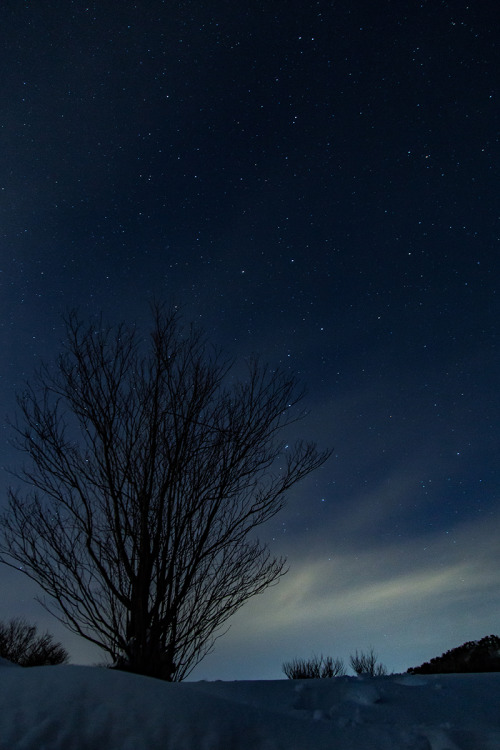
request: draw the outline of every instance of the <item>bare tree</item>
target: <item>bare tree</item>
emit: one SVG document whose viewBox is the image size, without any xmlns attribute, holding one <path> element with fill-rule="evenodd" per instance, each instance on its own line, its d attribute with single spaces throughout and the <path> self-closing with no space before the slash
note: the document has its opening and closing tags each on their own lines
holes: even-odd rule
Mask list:
<svg viewBox="0 0 500 750">
<path fill-rule="evenodd" d="M 359 675 L 378 676 L 382 676 L 387 675 L 387 669 L 383 664 L 378 662 L 378 656 L 372 646 L 368 652 L 359 652 L 356 650 L 355 654 L 350 654 L 350 664 L 354 672 Z"/>
<path fill-rule="evenodd" d="M 47 632 L 41 635 L 37 634 L 37 626 L 28 624 L 23 618 L 13 618 L 8 623 L 0 622 L 0 657 L 25 667 L 65 664 L 68 660 L 68 653 L 60 643 L 54 643 L 53 636 Z"/>
<path fill-rule="evenodd" d="M 240 383 L 233 378 L 230 363 L 210 347 L 197 328 L 184 329 L 177 313 L 155 306 L 151 339 L 143 339 L 134 328 L 84 325 L 73 312 L 67 319 L 67 342 L 56 366 L 44 365 L 19 400 L 21 418 L 14 424 L 17 445 L 31 460 L 16 476 L 28 485 L 26 493 L 11 489 L 9 509 L 3 518 L 2 561 L 20 570 L 39 584 L 47 595 L 41 603 L 69 628 L 105 650 L 120 668 L 169 680 L 182 680 L 212 648 L 227 620 L 244 602 L 278 580 L 284 572 L 284 560 L 275 558 L 253 532 L 282 509 L 288 488 L 323 464 L 330 452 L 319 452 L 313 443 L 288 446 L 279 438 L 282 429 L 304 415 L 296 408 L 304 393 L 298 391 L 295 378 L 252 361 L 248 365 L 248 378 Z"/>
</svg>

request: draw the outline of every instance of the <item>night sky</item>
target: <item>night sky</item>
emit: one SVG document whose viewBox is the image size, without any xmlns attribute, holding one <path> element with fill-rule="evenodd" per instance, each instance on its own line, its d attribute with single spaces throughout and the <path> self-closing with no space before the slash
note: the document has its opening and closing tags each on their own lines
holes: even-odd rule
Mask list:
<svg viewBox="0 0 500 750">
<path fill-rule="evenodd" d="M 41 359 L 56 357 L 65 333 L 60 316 L 75 305 L 86 318 L 102 311 L 109 322 L 130 321 L 147 328 L 152 297 L 183 306 L 185 318 L 202 324 L 210 338 L 238 361 L 254 352 L 271 364 L 292 369 L 306 386 L 308 416 L 292 433 L 336 450 L 329 462 L 290 493 L 288 507 L 260 532 L 275 553 L 287 555 L 290 571 L 278 585 L 247 604 L 235 617 L 230 631 L 192 676 L 210 679 L 279 679 L 283 660 L 322 652 L 347 659 L 351 651 L 373 647 L 390 670 L 404 670 L 468 640 L 500 632 L 499 285 L 498 162 L 500 44 L 496 3 L 392 0 L 326 2 L 203 0 L 119 0 L 3 0 L 0 11 L 1 58 L 0 107 L 0 393 L 3 417 L 15 414 L 15 395 Z M 33 599 L 36 587 L 6 566 L 0 570 L 1 620 L 22 614 L 57 635 L 78 663 L 94 663 L 103 657 L 52 619 Z M 8 445 L 8 428 L 2 429 L 1 464 L 15 466 L 21 459 Z M 10 478 L 2 471 L 0 504 Z"/>
</svg>

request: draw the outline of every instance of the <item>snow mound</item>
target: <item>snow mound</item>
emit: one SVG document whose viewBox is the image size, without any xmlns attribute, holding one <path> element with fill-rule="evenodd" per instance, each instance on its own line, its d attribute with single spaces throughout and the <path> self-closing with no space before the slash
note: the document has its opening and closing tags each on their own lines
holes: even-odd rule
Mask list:
<svg viewBox="0 0 500 750">
<path fill-rule="evenodd" d="M 374 685 L 367 684 L 358 686 L 348 691 L 348 699 L 360 705 L 371 705 L 382 701 L 382 696 L 379 690 Z"/>
<path fill-rule="evenodd" d="M 360 680 L 348 676 L 329 680 L 232 682 L 166 683 L 149 678 L 92 667 L 58 666 L 24 669 L 2 669 L 0 675 L 0 750 L 175 750 L 342 750 L 500 750 L 500 674 L 430 675 L 425 680 L 405 675 Z"/>
<path fill-rule="evenodd" d="M 396 684 L 407 686 L 423 686 L 427 684 L 427 680 L 425 678 L 411 674 L 404 674 L 393 679 Z"/>
<path fill-rule="evenodd" d="M 19 665 L 12 662 L 2 657 L 0 657 L 0 667 L 19 667 Z"/>
</svg>

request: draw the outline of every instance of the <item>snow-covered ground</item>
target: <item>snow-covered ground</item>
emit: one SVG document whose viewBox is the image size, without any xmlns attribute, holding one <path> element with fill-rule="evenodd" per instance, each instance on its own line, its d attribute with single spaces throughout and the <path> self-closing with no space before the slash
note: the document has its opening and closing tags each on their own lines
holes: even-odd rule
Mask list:
<svg viewBox="0 0 500 750">
<path fill-rule="evenodd" d="M 330 680 L 166 683 L 147 678 L 94 667 L 69 666 L 22 668 L 3 662 L 0 666 L 0 750 L 340 750 L 500 750 L 500 674 L 429 676 L 396 675 L 378 678 L 343 677 Z"/>
</svg>

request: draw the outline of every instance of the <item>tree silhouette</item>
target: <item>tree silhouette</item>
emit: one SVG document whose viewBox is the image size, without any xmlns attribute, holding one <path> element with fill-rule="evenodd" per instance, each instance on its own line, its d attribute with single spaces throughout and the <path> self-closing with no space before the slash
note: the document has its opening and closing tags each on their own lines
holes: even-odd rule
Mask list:
<svg viewBox="0 0 500 750">
<path fill-rule="evenodd" d="M 45 591 L 42 604 L 72 630 L 105 650 L 120 668 L 169 680 L 182 680 L 212 648 L 228 618 L 250 598 L 278 580 L 284 572 L 284 560 L 273 557 L 267 547 L 254 536 L 254 530 L 274 516 L 284 506 L 286 491 L 326 461 L 329 451 L 319 452 L 314 443 L 285 445 L 279 436 L 283 428 L 305 415 L 297 407 L 303 395 L 292 375 L 249 360 L 247 380 L 235 380 L 230 363 L 209 345 L 197 327 L 184 328 L 177 312 L 154 306 L 150 339 L 143 339 L 135 328 L 83 324 L 74 312 L 66 318 L 67 342 L 55 366 L 43 365 L 19 400 L 20 418 L 13 424 L 17 445 L 30 459 L 17 476 L 29 486 L 25 493 L 10 489 L 10 506 L 3 518 L 2 561 L 21 570 Z"/>
</svg>

